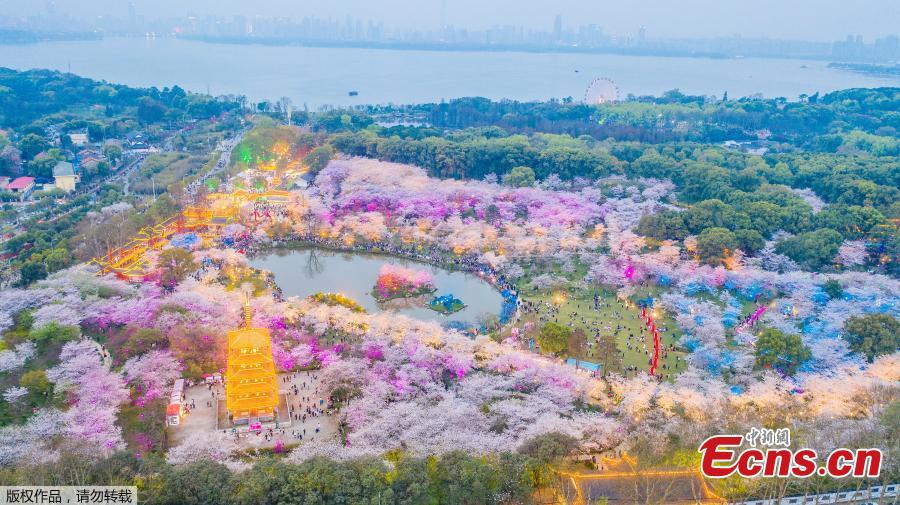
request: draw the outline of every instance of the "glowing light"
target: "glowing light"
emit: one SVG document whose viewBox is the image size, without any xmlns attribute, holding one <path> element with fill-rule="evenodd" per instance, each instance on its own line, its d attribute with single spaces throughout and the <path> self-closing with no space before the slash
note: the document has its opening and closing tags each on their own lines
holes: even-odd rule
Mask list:
<svg viewBox="0 0 900 505">
<path fill-rule="evenodd" d="M 274 363 L 272 356 L 269 330 L 265 328 L 252 328 L 249 296 L 244 308 L 244 328 L 228 332 L 228 352 L 226 376 L 226 406 L 234 418 L 257 418 L 263 416 L 273 416 L 279 403 Z"/>
<path fill-rule="evenodd" d="M 566 303 L 567 299 L 567 295 L 562 292 L 558 292 L 553 295 L 552 299 L 554 304 L 558 306 L 562 305 L 562 304 Z"/>
</svg>

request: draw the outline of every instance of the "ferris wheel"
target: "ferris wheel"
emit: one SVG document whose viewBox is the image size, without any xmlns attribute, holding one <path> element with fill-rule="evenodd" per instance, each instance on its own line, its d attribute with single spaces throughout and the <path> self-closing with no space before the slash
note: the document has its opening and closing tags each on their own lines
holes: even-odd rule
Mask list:
<svg viewBox="0 0 900 505">
<path fill-rule="evenodd" d="M 618 99 L 618 88 L 615 82 L 608 78 L 604 77 L 600 77 L 594 79 L 585 91 L 584 103 L 591 105 L 596 105 L 616 102 Z"/>
</svg>

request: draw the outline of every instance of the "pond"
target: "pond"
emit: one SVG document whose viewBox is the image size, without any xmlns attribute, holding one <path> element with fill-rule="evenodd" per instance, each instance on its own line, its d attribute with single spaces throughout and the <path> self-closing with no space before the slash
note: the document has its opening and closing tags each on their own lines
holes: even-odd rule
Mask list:
<svg viewBox="0 0 900 505">
<path fill-rule="evenodd" d="M 473 274 L 443 269 L 430 265 L 392 256 L 358 253 L 340 252 L 310 247 L 276 251 L 250 258 L 250 266 L 273 272 L 277 284 L 286 296 L 304 297 L 320 292 L 340 293 L 356 301 L 371 314 L 389 310 L 423 320 L 436 321 L 443 324 L 452 322 L 477 323 L 479 314 L 486 313 L 500 315 L 504 298 L 487 282 Z M 466 304 L 466 308 L 447 316 L 438 313 L 424 306 L 432 297 L 407 304 L 379 304 L 371 294 L 380 268 L 386 263 L 427 270 L 432 274 L 436 289 L 435 296 L 451 294 Z"/>
</svg>

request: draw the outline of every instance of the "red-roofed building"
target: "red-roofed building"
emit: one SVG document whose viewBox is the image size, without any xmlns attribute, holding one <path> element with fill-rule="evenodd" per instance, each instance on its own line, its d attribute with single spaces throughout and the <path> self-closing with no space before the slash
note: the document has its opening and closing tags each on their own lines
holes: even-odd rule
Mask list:
<svg viewBox="0 0 900 505">
<path fill-rule="evenodd" d="M 179 425 L 184 413 L 183 405 L 179 403 L 180 404 L 168 404 L 166 411 L 166 421 L 167 425 L 174 426 Z"/>
<path fill-rule="evenodd" d="M 35 185 L 35 179 L 31 177 L 18 177 L 9 183 L 6 189 L 19 195 L 21 199 L 27 198 L 34 189 Z"/>
</svg>

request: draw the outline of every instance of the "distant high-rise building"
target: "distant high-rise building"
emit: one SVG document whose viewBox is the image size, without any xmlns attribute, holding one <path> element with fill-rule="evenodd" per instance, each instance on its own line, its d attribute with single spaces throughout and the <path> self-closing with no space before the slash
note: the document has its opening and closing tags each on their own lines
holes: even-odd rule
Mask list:
<svg viewBox="0 0 900 505">
<path fill-rule="evenodd" d="M 562 16 L 558 14 L 554 20 L 554 29 L 553 34 L 554 40 L 558 42 L 562 40 Z"/>
<path fill-rule="evenodd" d="M 642 43 L 645 42 L 646 38 L 646 27 L 641 25 L 638 31 L 638 41 Z"/>
<path fill-rule="evenodd" d="M 247 21 L 246 17 L 239 15 L 233 16 L 233 33 L 236 35 L 244 35 L 248 32 L 246 31 L 247 25 Z"/>
<path fill-rule="evenodd" d="M 137 16 L 135 7 L 133 2 L 129 1 L 127 5 L 128 21 L 130 30 L 134 30 L 136 28 L 136 24 Z"/>
</svg>

